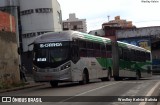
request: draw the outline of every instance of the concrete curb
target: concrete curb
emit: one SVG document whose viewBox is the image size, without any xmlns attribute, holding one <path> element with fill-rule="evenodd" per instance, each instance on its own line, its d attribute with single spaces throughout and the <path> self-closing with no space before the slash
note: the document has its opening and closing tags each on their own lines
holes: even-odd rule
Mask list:
<svg viewBox="0 0 160 105">
<path fill-rule="evenodd" d="M 24 86 L 11 88 L 9 89 L 4 89 L 0 90 L 0 93 L 2 93 L 14 91 L 25 89 L 35 87 L 41 86 L 46 84 L 43 83 L 30 83 Z"/>
</svg>

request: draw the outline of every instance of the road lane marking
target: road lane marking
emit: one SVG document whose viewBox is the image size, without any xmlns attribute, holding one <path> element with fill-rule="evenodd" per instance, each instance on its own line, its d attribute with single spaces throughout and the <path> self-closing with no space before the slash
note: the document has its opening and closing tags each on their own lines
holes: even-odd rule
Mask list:
<svg viewBox="0 0 160 105">
<path fill-rule="evenodd" d="M 106 87 L 116 84 L 120 83 L 121 82 L 123 82 L 121 81 L 119 82 L 118 82 L 110 84 L 105 85 L 97 88 L 92 89 L 88 91 L 86 91 L 82 93 L 75 95 L 69 98 L 63 100 L 58 103 L 59 104 L 74 98 L 74 97 L 83 95 L 87 93 L 95 91 L 103 88 Z"/>
<path fill-rule="evenodd" d="M 160 82 L 158 82 L 147 94 L 146 96 L 151 96 L 154 91 L 160 84 Z M 148 102 L 142 102 L 138 105 L 144 105 Z"/>
<path fill-rule="evenodd" d="M 117 82 L 115 83 L 109 84 L 96 88 L 82 93 L 75 95 L 76 96 L 80 96 L 90 92 L 95 91 L 102 88 L 110 86 L 121 82 Z"/>
</svg>

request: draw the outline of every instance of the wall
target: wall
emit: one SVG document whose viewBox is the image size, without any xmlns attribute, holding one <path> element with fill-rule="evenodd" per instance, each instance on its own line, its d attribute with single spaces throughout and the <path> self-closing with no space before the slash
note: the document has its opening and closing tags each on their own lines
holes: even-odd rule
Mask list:
<svg viewBox="0 0 160 105">
<path fill-rule="evenodd" d="M 100 36 L 104 37 L 105 35 L 105 33 L 103 29 L 99 29 L 97 30 L 92 30 L 88 33 L 90 34 Z"/>
<path fill-rule="evenodd" d="M 114 29 L 110 28 L 112 29 L 107 29 L 104 31 L 103 29 L 93 30 L 88 33 L 90 34 L 103 37 L 109 38 L 113 41 L 116 41 L 115 31 L 117 31 L 113 28 Z M 106 31 L 106 32 L 105 33 L 105 31 Z"/>
<path fill-rule="evenodd" d="M 149 36 L 160 37 L 160 26 L 152 26 L 154 27 L 149 27 L 139 28 L 124 30 L 120 30 L 116 32 L 117 37 L 118 39 L 122 38 L 137 37 L 141 37 L 145 36 L 143 37 Z"/>
<path fill-rule="evenodd" d="M 14 16 L 13 16 L 8 13 L 0 11 L 0 31 L 14 32 L 16 31 L 15 26 L 15 20 Z"/>
<path fill-rule="evenodd" d="M 119 39 L 119 41 L 120 41 L 131 44 L 144 48 L 151 51 L 151 39 L 148 37 L 134 37 L 136 38 L 131 38 Z"/>
<path fill-rule="evenodd" d="M 16 83 L 20 81 L 19 71 L 18 62 L 18 58 L 17 47 L 16 38 L 16 34 L 15 34 L 8 32 L 0 32 L 0 85 L 2 82 L 7 84 L 9 85 L 13 83 Z"/>
</svg>

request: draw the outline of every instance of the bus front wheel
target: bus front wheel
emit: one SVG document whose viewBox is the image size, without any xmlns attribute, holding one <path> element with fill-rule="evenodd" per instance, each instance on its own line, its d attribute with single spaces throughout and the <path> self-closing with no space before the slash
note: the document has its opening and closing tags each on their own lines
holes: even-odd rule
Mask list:
<svg viewBox="0 0 160 105">
<path fill-rule="evenodd" d="M 50 85 L 53 87 L 57 87 L 58 85 L 58 81 L 50 81 Z"/>
<path fill-rule="evenodd" d="M 107 79 L 107 81 L 110 81 L 111 79 L 111 69 L 109 68 Z"/>
<path fill-rule="evenodd" d="M 141 76 L 141 74 L 139 70 L 136 72 L 136 80 L 140 80 Z"/>
</svg>

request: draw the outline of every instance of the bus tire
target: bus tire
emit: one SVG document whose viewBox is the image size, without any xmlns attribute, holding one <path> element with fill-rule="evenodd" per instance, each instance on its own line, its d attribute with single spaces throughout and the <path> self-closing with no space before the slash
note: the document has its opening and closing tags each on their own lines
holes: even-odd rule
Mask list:
<svg viewBox="0 0 160 105">
<path fill-rule="evenodd" d="M 123 79 L 122 78 L 117 76 L 115 77 L 114 78 L 115 81 L 119 81 Z"/>
<path fill-rule="evenodd" d="M 136 80 L 140 80 L 141 76 L 141 74 L 139 70 L 137 70 L 136 73 Z"/>
<path fill-rule="evenodd" d="M 107 77 L 107 81 L 110 81 L 111 79 L 111 69 L 110 67 L 108 73 Z"/>
<path fill-rule="evenodd" d="M 107 78 L 101 78 L 101 81 L 107 81 Z"/>
<path fill-rule="evenodd" d="M 80 81 L 78 82 L 82 85 L 89 83 L 89 75 L 87 70 L 84 70 L 82 76 L 82 81 Z"/>
<path fill-rule="evenodd" d="M 58 81 L 50 81 L 51 88 L 52 87 L 58 87 Z"/>
<path fill-rule="evenodd" d="M 107 77 L 100 78 L 102 82 L 103 81 L 110 81 L 111 79 L 111 69 L 109 67 L 108 71 L 109 69 L 107 76 Z"/>
</svg>

